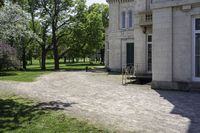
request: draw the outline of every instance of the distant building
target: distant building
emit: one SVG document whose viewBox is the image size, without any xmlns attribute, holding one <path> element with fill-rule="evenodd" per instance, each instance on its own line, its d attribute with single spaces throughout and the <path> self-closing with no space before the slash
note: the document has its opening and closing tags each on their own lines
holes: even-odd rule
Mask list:
<svg viewBox="0 0 200 133">
<path fill-rule="evenodd" d="M 110 6 L 109 12 L 110 16 L 109 28 L 107 29 L 106 36 L 105 65 L 113 71 L 119 71 L 125 66 L 130 65 L 134 65 L 136 72 L 142 74 L 152 74 L 152 87 L 159 89 L 200 89 L 200 0 L 107 0 Z"/>
</svg>

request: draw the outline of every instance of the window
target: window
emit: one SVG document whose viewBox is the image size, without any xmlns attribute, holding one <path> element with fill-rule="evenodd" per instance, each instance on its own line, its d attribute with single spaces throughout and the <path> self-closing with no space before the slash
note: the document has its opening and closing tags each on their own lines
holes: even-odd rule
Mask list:
<svg viewBox="0 0 200 133">
<path fill-rule="evenodd" d="M 152 35 L 147 35 L 147 70 L 148 72 L 152 72 Z"/>
<path fill-rule="evenodd" d="M 200 77 L 200 33 L 197 33 L 195 39 L 196 44 L 195 47 L 195 75 L 196 77 Z"/>
<path fill-rule="evenodd" d="M 131 10 L 129 11 L 128 12 L 129 23 L 128 24 L 129 28 L 132 28 L 133 26 L 133 14 Z"/>
<path fill-rule="evenodd" d="M 148 42 L 152 42 L 152 35 L 148 35 Z"/>
<path fill-rule="evenodd" d="M 195 30 L 200 30 L 200 18 L 198 19 L 196 19 L 195 22 Z"/>
<path fill-rule="evenodd" d="M 126 12 L 124 11 L 123 10 L 121 18 L 122 20 L 121 19 L 122 23 L 121 28 L 126 28 Z"/>
<path fill-rule="evenodd" d="M 194 41 L 194 54 L 193 52 L 194 57 L 193 55 L 194 61 L 193 61 L 194 63 L 194 68 L 193 66 L 194 72 L 194 78 L 198 80 L 199 78 L 200 80 L 200 18 L 196 18 L 194 22 L 194 37 L 193 35 Z"/>
</svg>

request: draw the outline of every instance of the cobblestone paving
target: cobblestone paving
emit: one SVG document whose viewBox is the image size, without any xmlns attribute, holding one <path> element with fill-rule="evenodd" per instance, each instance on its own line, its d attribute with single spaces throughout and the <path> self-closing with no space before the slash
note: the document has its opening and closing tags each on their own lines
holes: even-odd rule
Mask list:
<svg viewBox="0 0 200 133">
<path fill-rule="evenodd" d="M 122 86 L 121 84 L 120 77 L 116 76 L 110 76 L 103 74 L 80 72 L 57 72 L 38 78 L 35 82 L 29 83 L 5 82 L 0 81 L 0 90 L 10 90 L 14 91 L 18 94 L 25 95 L 29 97 L 38 99 L 45 102 L 54 101 L 59 101 L 65 103 L 71 103 L 70 107 L 65 108 L 65 111 L 70 114 L 93 122 L 94 123 L 102 124 L 103 126 L 118 130 L 122 132 L 130 132 L 134 131 L 138 132 L 159 133 L 200 133 L 200 94 L 197 92 L 186 92 L 164 91 L 157 91 L 150 89 L 150 85 L 134 85 Z"/>
</svg>

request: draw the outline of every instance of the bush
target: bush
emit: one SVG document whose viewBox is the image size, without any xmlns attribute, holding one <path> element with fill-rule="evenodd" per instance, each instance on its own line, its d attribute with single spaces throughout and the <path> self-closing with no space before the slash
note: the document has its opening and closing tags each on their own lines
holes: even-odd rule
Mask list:
<svg viewBox="0 0 200 133">
<path fill-rule="evenodd" d="M 7 44 L 3 43 L 0 42 L 0 71 L 5 70 L 3 69 L 8 69 L 12 67 L 16 69 L 18 69 L 20 65 L 19 60 L 17 58 L 17 53 L 15 49 L 16 48 L 14 48 Z"/>
</svg>

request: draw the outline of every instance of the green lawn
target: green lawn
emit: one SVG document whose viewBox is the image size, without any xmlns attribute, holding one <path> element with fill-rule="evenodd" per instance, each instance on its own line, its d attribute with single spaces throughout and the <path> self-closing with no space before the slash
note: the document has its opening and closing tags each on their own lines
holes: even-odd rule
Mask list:
<svg viewBox="0 0 200 133">
<path fill-rule="evenodd" d="M 53 71 L 54 69 L 54 63 L 52 59 L 51 60 L 47 60 L 46 66 L 47 70 L 45 71 L 40 71 L 40 67 L 39 62 L 38 60 L 34 60 L 32 65 L 28 65 L 26 71 L 14 71 L 4 72 L 0 72 L 0 80 L 13 81 L 30 82 L 34 81 L 36 78 L 42 75 L 47 74 Z M 87 66 L 90 69 L 95 69 L 97 67 L 102 66 L 98 63 L 92 63 L 92 64 L 88 62 L 84 63 L 68 63 L 66 64 L 62 62 L 60 62 L 60 67 L 61 71 L 70 71 L 85 70 Z"/>
<path fill-rule="evenodd" d="M 66 104 L 65 106 L 66 108 L 71 105 L 67 103 L 58 103 L 54 102 L 48 103 L 39 103 L 34 101 L 10 94 L 2 92 L 0 92 L 0 132 L 5 133 L 108 133 L 109 131 L 105 129 L 100 129 L 93 125 L 86 123 L 88 122 L 78 120 L 78 119 L 65 115 L 61 110 L 63 108 L 55 108 L 54 104 L 57 105 L 62 104 Z"/>
<path fill-rule="evenodd" d="M 68 71 L 81 70 L 85 70 L 86 66 L 90 69 L 95 69 L 96 67 L 103 66 L 98 63 L 92 63 L 92 64 L 88 62 L 84 63 L 85 62 L 75 63 L 67 63 L 65 64 L 64 62 L 60 61 L 60 69 L 63 70 Z M 39 60 L 38 62 L 38 60 L 34 60 L 33 63 L 33 65 L 28 65 L 28 70 L 40 70 Z M 50 60 L 47 60 L 46 64 L 46 68 L 48 71 L 52 71 L 54 68 L 54 61 L 52 59 L 48 59 Z"/>
<path fill-rule="evenodd" d="M 11 71 L 9 72 L 4 72 L 0 73 L 0 80 L 13 81 L 29 82 L 31 82 L 35 80 L 35 78 L 36 78 L 42 75 L 50 73 L 48 72 L 36 71 L 34 72 L 29 71 L 25 72 L 21 71 Z"/>
</svg>

